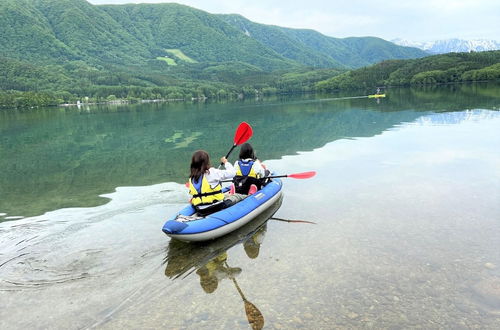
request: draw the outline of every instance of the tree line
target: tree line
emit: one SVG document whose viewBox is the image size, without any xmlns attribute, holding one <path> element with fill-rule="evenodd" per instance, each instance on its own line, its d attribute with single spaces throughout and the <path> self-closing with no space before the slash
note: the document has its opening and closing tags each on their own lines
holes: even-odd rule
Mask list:
<svg viewBox="0 0 500 330">
<path fill-rule="evenodd" d="M 369 88 L 379 86 L 397 86 L 426 85 L 463 82 L 495 80 L 500 79 L 500 51 L 490 51 L 486 52 L 452 53 L 437 55 L 418 59 L 404 60 L 388 60 L 371 66 L 353 70 L 320 82 L 316 83 L 315 89 L 321 91 L 329 91 L 347 89 Z"/>
<path fill-rule="evenodd" d="M 0 58 L 0 71 L 4 73 L 0 78 L 0 108 L 20 108 L 49 106 L 80 101 L 95 103 L 123 100 L 129 102 L 136 102 L 142 100 L 190 100 L 207 98 L 217 100 L 235 99 L 249 96 L 291 93 L 305 93 L 386 86 L 428 85 L 460 82 L 494 80 L 500 79 L 500 51 L 475 53 L 454 53 L 432 56 L 420 59 L 384 61 L 375 65 L 351 71 L 343 71 L 339 69 L 298 69 L 291 71 L 279 71 L 267 72 L 249 64 L 240 62 L 183 64 L 172 67 L 160 60 L 152 60 L 140 66 L 91 65 L 81 61 L 70 61 L 63 65 L 52 64 L 37 65 L 18 60 Z"/>
<path fill-rule="evenodd" d="M 291 72 L 267 72 L 247 64 L 238 62 L 224 63 L 182 64 L 175 67 L 171 67 L 159 60 L 152 60 L 141 67 L 133 66 L 117 66 L 91 65 L 81 61 L 72 61 L 62 65 L 51 64 L 47 65 L 37 65 L 18 60 L 0 58 L 0 71 L 4 73 L 0 78 L 0 108 L 18 108 L 51 106 L 60 104 L 82 102 L 96 103 L 120 100 L 135 102 L 142 100 L 187 100 L 207 98 L 217 100 L 283 93 L 311 92 L 315 83 L 341 72 L 335 69 L 310 70 L 302 69 Z"/>
</svg>

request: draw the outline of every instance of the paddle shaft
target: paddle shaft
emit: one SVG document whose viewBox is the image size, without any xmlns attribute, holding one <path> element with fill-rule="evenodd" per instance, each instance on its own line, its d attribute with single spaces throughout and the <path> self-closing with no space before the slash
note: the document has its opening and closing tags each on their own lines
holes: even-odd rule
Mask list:
<svg viewBox="0 0 500 330">
<path fill-rule="evenodd" d="M 258 179 L 265 180 L 263 179 L 273 178 L 277 178 L 288 177 L 288 175 L 279 175 L 275 176 L 268 176 L 260 178 Z M 229 179 L 225 180 L 220 181 L 222 182 L 231 182 L 234 180 L 232 179 Z"/>
<path fill-rule="evenodd" d="M 237 145 L 235 144 L 234 144 L 229 151 L 225 157 L 227 159 Z M 221 162 L 219 168 L 225 164 Z"/>
<path fill-rule="evenodd" d="M 226 160 L 230 155 L 234 149 L 237 145 L 238 144 L 234 144 L 228 152 L 226 156 L 225 155 Z"/>
<path fill-rule="evenodd" d="M 302 179 L 302 178 L 294 176 L 294 174 L 289 175 L 285 174 L 287 175 L 278 175 L 266 176 L 258 179 L 265 180 L 263 179 L 274 178 L 283 178 L 288 177 L 298 179 Z M 225 180 L 220 181 L 222 182 L 231 182 L 234 180 L 232 179 L 229 179 Z M 306 178 L 308 177 L 304 177 L 304 179 Z"/>
</svg>

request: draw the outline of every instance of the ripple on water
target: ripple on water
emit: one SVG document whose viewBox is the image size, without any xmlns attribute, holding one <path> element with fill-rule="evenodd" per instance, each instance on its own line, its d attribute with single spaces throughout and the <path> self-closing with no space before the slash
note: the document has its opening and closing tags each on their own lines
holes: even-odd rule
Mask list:
<svg viewBox="0 0 500 330">
<path fill-rule="evenodd" d="M 51 256 L 47 250 L 46 258 L 38 253 L 24 253 L 10 259 L 0 266 L 10 263 L 10 267 L 2 277 L 3 285 L 0 285 L 0 290 L 36 289 L 57 284 L 80 280 L 90 277 L 92 272 L 94 277 L 97 273 L 93 270 L 98 266 L 96 256 L 103 251 L 92 249 L 78 251 L 65 256 L 66 262 Z"/>
</svg>

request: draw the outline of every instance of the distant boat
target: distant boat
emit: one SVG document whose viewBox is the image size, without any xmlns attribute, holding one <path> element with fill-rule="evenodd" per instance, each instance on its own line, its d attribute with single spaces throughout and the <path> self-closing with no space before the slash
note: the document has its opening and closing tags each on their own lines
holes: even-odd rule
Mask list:
<svg viewBox="0 0 500 330">
<path fill-rule="evenodd" d="M 386 94 L 375 94 L 371 95 L 368 95 L 368 98 L 382 98 L 386 96 Z"/>
</svg>

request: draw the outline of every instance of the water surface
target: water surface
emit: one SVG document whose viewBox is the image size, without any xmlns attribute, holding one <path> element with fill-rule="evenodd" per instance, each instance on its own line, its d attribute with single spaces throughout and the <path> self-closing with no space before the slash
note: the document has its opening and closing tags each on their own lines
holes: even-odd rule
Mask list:
<svg viewBox="0 0 500 330">
<path fill-rule="evenodd" d="M 181 328 L 222 329 L 249 328 L 248 304 L 258 309 L 266 328 L 474 328 L 495 329 L 500 321 L 500 118 L 499 85 L 461 85 L 424 90 L 390 90 L 381 101 L 363 98 L 336 99 L 330 96 L 221 104 L 162 104 L 93 108 L 0 112 L 0 214 L 0 236 L 0 328 Z M 254 127 L 253 143 L 260 159 L 279 174 L 316 170 L 319 174 L 311 180 L 285 180 L 283 200 L 250 226 L 223 239 L 207 244 L 195 245 L 172 241 L 159 230 L 168 216 L 180 209 L 187 198 L 184 186 L 190 154 L 201 147 L 218 156 L 225 154 L 231 145 L 235 127 L 244 119 Z M 275 218 L 313 221 L 317 224 L 265 220 L 275 211 Z"/>
</svg>

